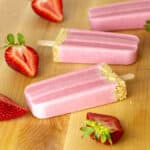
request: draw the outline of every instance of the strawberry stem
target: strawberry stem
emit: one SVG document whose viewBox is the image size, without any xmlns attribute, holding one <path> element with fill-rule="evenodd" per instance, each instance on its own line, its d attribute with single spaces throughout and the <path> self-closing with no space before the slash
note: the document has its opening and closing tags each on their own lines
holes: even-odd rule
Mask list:
<svg viewBox="0 0 150 150">
<path fill-rule="evenodd" d="M 86 137 L 92 135 L 90 134 L 94 134 L 97 141 L 100 139 L 101 143 L 103 143 L 103 144 L 108 140 L 109 143 L 112 144 L 111 134 L 110 129 L 99 122 L 98 122 L 91 120 L 87 120 L 89 119 L 85 120 L 85 125 L 86 125 L 85 127 L 81 127 L 80 130 L 84 132 L 83 138 L 84 137 Z"/>
</svg>

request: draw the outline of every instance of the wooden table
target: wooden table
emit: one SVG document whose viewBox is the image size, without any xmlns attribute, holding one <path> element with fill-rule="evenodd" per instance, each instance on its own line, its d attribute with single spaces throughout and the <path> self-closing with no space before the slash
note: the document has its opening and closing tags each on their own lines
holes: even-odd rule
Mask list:
<svg viewBox="0 0 150 150">
<path fill-rule="evenodd" d="M 150 33 L 148 33 L 143 30 L 135 30 L 133 31 L 122 31 L 122 33 L 128 33 L 137 35 L 140 38 L 139 55 L 137 63 L 129 66 L 113 66 L 114 70 L 119 73 L 123 73 L 132 72 L 136 74 L 135 80 L 128 82 L 128 98 L 124 101 L 117 103 L 90 109 L 45 120 L 39 120 L 33 117 L 31 113 L 21 118 L 4 122 L 0 122 L 0 150 L 94 150 L 149 150 L 150 144 L 150 127 L 149 129 L 150 121 L 150 93 L 148 92 L 150 88 L 150 71 L 145 68 L 150 67 Z M 9 68 L 6 64 L 3 56 L 4 50 L 0 50 L 0 92 L 12 98 L 16 102 L 21 105 L 26 106 L 24 95 L 24 89 L 28 84 L 61 74 L 67 72 L 88 66 L 89 65 L 69 64 L 52 63 L 52 54 L 49 48 L 38 47 L 36 44 L 37 40 L 42 39 L 54 39 L 59 31 L 61 27 L 67 27 L 88 29 L 89 27 L 87 17 L 87 11 L 89 7 L 116 2 L 118 0 L 64 0 L 64 8 L 65 18 L 64 22 L 55 24 L 47 21 L 34 14 L 31 8 L 31 0 L 0 0 L 0 44 L 2 45 L 7 34 L 20 32 L 25 35 L 27 43 L 37 49 L 40 57 L 39 72 L 37 78 L 29 78 L 22 75 Z M 119 143 L 111 147 L 96 143 L 88 138 L 84 139 L 80 138 L 82 134 L 79 129 L 82 125 L 82 122 L 85 118 L 87 112 L 93 112 L 102 113 L 117 116 L 120 120 L 123 126 L 125 133 L 123 137 Z"/>
</svg>

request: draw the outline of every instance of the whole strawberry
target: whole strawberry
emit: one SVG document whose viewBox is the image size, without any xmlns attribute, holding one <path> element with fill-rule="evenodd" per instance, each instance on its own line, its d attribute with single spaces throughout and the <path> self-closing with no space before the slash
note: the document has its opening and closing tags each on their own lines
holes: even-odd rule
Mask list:
<svg viewBox="0 0 150 150">
<path fill-rule="evenodd" d="M 8 34 L 7 37 L 8 44 L 6 49 L 5 52 L 5 58 L 6 62 L 10 67 L 23 74 L 27 76 L 32 77 L 36 76 L 38 70 L 38 66 L 39 60 L 38 54 L 32 47 L 25 45 L 25 43 L 24 36 L 22 34 L 18 33 L 17 36 L 18 43 L 15 43 L 15 38 L 13 34 Z"/>
<path fill-rule="evenodd" d="M 28 111 L 26 108 L 20 106 L 15 103 L 9 98 L 5 96 L 2 94 L 0 94 L 0 121 L 8 120 L 17 118 L 22 116 L 26 114 Z"/>
<path fill-rule="evenodd" d="M 116 117 L 111 116 L 107 115 L 92 113 L 87 113 L 87 120 L 85 120 L 85 125 L 87 126 L 79 128 L 84 132 L 83 138 L 84 137 L 90 136 L 93 139 L 100 143 L 106 144 L 107 145 L 114 144 L 119 141 L 122 136 L 124 131 L 123 130 L 119 121 Z"/>
</svg>

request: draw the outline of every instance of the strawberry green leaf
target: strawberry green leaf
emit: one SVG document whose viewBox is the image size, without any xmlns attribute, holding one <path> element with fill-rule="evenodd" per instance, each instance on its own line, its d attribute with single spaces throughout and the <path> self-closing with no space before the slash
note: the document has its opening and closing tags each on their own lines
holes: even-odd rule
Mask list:
<svg viewBox="0 0 150 150">
<path fill-rule="evenodd" d="M 98 142 L 99 138 L 101 142 L 104 143 L 107 141 L 111 144 L 112 144 L 111 136 L 111 132 L 109 128 L 108 127 L 104 125 L 99 122 L 94 121 L 92 120 L 87 120 L 89 119 L 85 120 L 85 125 L 87 126 L 83 127 L 80 128 L 84 133 L 83 137 L 87 136 L 85 137 L 92 135 L 90 134 L 94 134 L 95 137 Z"/>
<path fill-rule="evenodd" d="M 10 33 L 10 34 L 7 35 L 7 40 L 9 44 L 14 45 L 15 43 L 15 39 L 14 35 Z"/>
<path fill-rule="evenodd" d="M 105 134 L 101 134 L 101 142 L 104 143 L 107 141 L 107 136 Z"/>
<path fill-rule="evenodd" d="M 80 130 L 84 132 L 83 136 L 81 137 L 87 137 L 91 135 L 94 131 L 95 130 L 90 127 L 81 127 Z"/>
<path fill-rule="evenodd" d="M 25 44 L 25 40 L 23 35 L 20 33 L 18 33 L 17 36 L 18 41 L 19 45 L 24 45 Z"/>
<path fill-rule="evenodd" d="M 146 20 L 145 26 L 145 30 L 149 32 L 150 32 L 150 20 L 148 20 L 147 22 Z"/>
<path fill-rule="evenodd" d="M 98 131 L 100 130 L 95 130 L 95 134 L 96 140 L 100 140 L 99 139 L 101 135 L 102 134 Z"/>
<path fill-rule="evenodd" d="M 108 141 L 112 146 L 112 140 L 110 134 L 108 137 Z"/>
</svg>

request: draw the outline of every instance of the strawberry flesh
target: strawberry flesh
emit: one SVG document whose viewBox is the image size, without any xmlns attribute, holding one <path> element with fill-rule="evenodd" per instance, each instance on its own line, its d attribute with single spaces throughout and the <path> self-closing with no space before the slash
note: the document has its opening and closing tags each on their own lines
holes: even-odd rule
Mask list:
<svg viewBox="0 0 150 150">
<path fill-rule="evenodd" d="M 26 108 L 20 106 L 13 102 L 12 101 L 11 99 L 1 94 L 0 95 L 0 121 L 8 120 L 17 118 L 22 116 L 26 114 L 28 111 Z"/>
<path fill-rule="evenodd" d="M 119 120 L 115 117 L 107 115 L 93 113 L 89 112 L 88 114 L 87 112 L 87 119 L 92 120 L 98 122 L 99 122 L 109 128 L 111 132 L 111 136 L 112 144 L 114 144 L 118 142 L 122 136 L 124 132 Z M 92 139 L 96 139 L 94 134 L 90 134 L 92 135 L 90 136 Z M 103 144 L 110 145 L 110 143 L 108 140 Z M 101 139 L 100 139 L 97 141 L 101 143 Z"/>
<path fill-rule="evenodd" d="M 63 20 L 63 7 L 62 0 L 33 0 L 32 3 L 32 8 L 36 14 L 37 13 L 40 16 L 50 21 L 57 22 L 59 22 Z"/>
<path fill-rule="evenodd" d="M 5 59 L 8 65 L 17 71 L 27 76 L 31 77 L 36 76 L 37 73 L 39 60 L 37 52 L 32 48 L 28 46 L 11 46 L 7 48 L 5 52 Z"/>
</svg>

